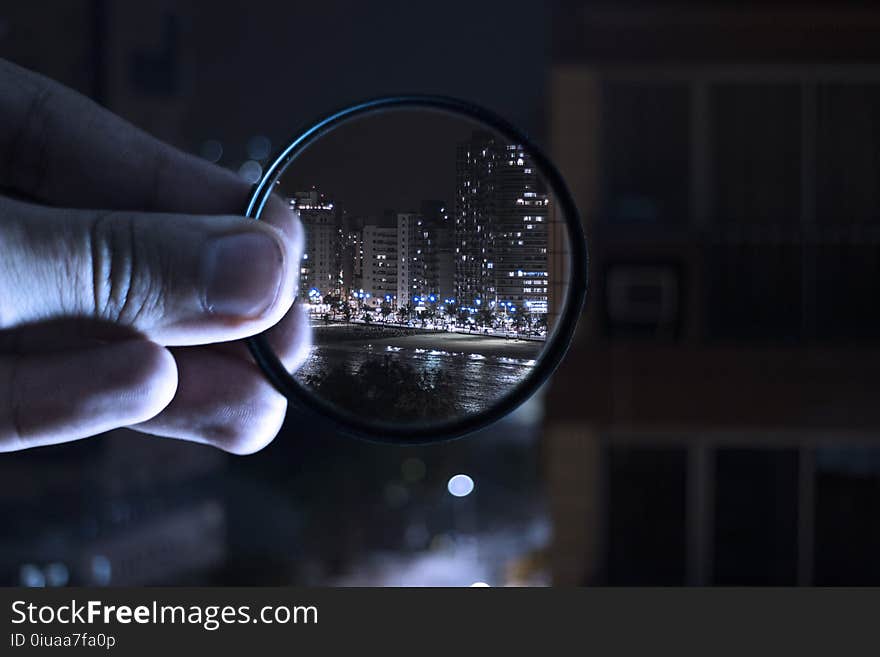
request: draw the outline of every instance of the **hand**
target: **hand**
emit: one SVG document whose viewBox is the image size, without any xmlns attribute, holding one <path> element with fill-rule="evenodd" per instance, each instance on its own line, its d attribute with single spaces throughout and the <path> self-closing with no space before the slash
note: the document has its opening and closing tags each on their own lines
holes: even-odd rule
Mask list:
<svg viewBox="0 0 880 657">
<path fill-rule="evenodd" d="M 231 214 L 244 210 L 251 188 L 237 176 L 159 142 L 85 98 L 52 81 L 0 60 L 0 186 L 8 195 L 0 195 L 0 451 L 9 451 L 85 438 L 117 427 L 129 427 L 145 433 L 206 443 L 234 453 L 250 453 L 263 447 L 278 433 L 286 411 L 286 401 L 263 377 L 239 339 L 271 329 L 268 339 L 291 370 L 303 360 L 309 344 L 308 322 L 294 301 L 303 241 L 301 224 L 280 199 L 273 198 L 260 222 Z"/>
</svg>

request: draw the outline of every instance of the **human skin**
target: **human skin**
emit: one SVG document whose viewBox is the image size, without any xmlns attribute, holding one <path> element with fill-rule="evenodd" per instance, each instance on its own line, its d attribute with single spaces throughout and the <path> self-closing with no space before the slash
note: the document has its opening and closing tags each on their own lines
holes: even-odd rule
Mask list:
<svg viewBox="0 0 880 657">
<path fill-rule="evenodd" d="M 274 439 L 284 419 L 288 402 L 263 377 L 240 340 L 265 331 L 280 357 L 292 371 L 305 359 L 310 339 L 307 321 L 295 299 L 304 232 L 298 218 L 279 198 L 272 198 L 260 222 L 236 214 L 246 206 L 251 187 L 232 173 L 158 141 L 84 97 L 44 77 L 0 59 L 0 451 L 11 451 L 87 438 L 115 428 L 128 427 L 144 433 L 205 443 L 239 455 L 257 451 Z"/>
</svg>

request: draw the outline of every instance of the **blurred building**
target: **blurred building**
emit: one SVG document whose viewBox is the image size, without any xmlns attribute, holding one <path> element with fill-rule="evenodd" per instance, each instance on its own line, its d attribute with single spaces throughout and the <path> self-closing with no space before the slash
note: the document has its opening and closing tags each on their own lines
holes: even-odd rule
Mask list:
<svg viewBox="0 0 880 657">
<path fill-rule="evenodd" d="M 880 369 L 880 97 L 880 12 L 847 2 L 799 8 L 795 3 L 663 8 L 654 4 L 561 2 L 554 26 L 555 60 L 549 86 L 552 153 L 574 191 L 585 222 L 591 256 L 591 292 L 577 340 L 549 388 L 545 442 L 554 524 L 553 571 L 557 584 L 875 584 L 880 582 L 876 509 L 880 501 L 878 373 Z"/>
</svg>

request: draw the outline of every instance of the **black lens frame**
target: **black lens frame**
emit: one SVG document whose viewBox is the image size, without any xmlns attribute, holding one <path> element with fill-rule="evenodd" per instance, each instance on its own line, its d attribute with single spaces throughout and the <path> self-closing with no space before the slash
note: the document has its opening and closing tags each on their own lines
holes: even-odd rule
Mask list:
<svg viewBox="0 0 880 657">
<path fill-rule="evenodd" d="M 324 117 L 303 130 L 274 158 L 259 182 L 255 186 L 244 215 L 258 220 L 279 178 L 296 157 L 323 136 L 345 122 L 368 115 L 403 109 L 419 109 L 437 111 L 465 118 L 486 125 L 510 141 L 523 146 L 542 173 L 564 217 L 570 244 L 569 283 L 561 317 L 534 369 L 520 384 L 484 411 L 444 423 L 419 425 L 368 421 L 344 412 L 311 392 L 292 375 L 274 352 L 264 334 L 248 338 L 247 344 L 255 361 L 275 388 L 298 406 L 314 411 L 335 423 L 342 431 L 355 437 L 375 442 L 414 445 L 445 441 L 471 433 L 508 415 L 536 392 L 557 367 L 569 346 L 585 302 L 588 284 L 588 253 L 580 216 L 573 198 L 560 173 L 545 154 L 523 132 L 493 112 L 469 102 L 449 97 L 422 95 L 403 95 L 379 98 L 352 105 Z"/>
</svg>

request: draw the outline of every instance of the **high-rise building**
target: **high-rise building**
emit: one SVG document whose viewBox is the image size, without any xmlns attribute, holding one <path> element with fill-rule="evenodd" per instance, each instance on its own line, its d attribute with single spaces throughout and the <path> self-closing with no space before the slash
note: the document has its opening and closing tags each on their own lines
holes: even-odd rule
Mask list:
<svg viewBox="0 0 880 657">
<path fill-rule="evenodd" d="M 427 288 L 424 293 L 433 294 L 442 299 L 453 297 L 455 293 L 454 279 L 455 271 L 454 244 L 454 225 L 450 217 L 450 211 L 445 201 L 427 200 L 421 203 L 420 212 L 424 222 L 425 229 L 422 233 L 426 255 L 425 262 Z"/>
<path fill-rule="evenodd" d="M 363 288 L 363 266 L 364 262 L 363 239 L 363 229 L 366 222 L 365 217 L 344 217 L 342 223 L 342 263 L 341 267 L 342 275 L 342 296 L 347 299 L 354 293 Z"/>
<path fill-rule="evenodd" d="M 454 232 L 445 203 L 441 201 L 423 201 L 419 212 L 406 212 L 397 214 L 398 255 L 399 259 L 398 296 L 400 303 L 412 302 L 414 298 L 434 296 L 439 299 L 448 298 L 454 294 L 454 259 L 453 248 Z"/>
<path fill-rule="evenodd" d="M 365 225 L 362 232 L 362 288 L 365 293 L 369 294 L 373 304 L 378 304 L 384 301 L 391 303 L 395 300 L 398 293 L 398 232 L 396 227 L 389 227 L 377 225 Z"/>
<path fill-rule="evenodd" d="M 455 246 L 455 294 L 461 306 L 474 306 L 481 302 L 510 303 L 526 312 L 546 313 L 548 305 L 548 230 L 549 198 L 529 155 L 520 145 L 504 143 L 493 135 L 485 132 L 475 132 L 469 140 L 458 145 L 456 161 Z"/>
<path fill-rule="evenodd" d="M 300 294 L 307 299 L 315 289 L 320 296 L 331 295 L 338 295 L 342 292 L 344 275 L 343 268 L 343 254 L 345 243 L 340 210 L 335 203 L 327 199 L 316 189 L 306 191 L 296 192 L 290 201 L 291 206 L 297 210 L 303 224 L 305 236 L 305 246 L 300 269 Z"/>
<path fill-rule="evenodd" d="M 412 301 L 414 296 L 418 296 L 423 286 L 417 243 L 417 231 L 421 226 L 420 216 L 414 212 L 406 212 L 397 214 L 398 266 L 398 274 L 397 297 L 399 306 L 403 306 Z"/>
</svg>

